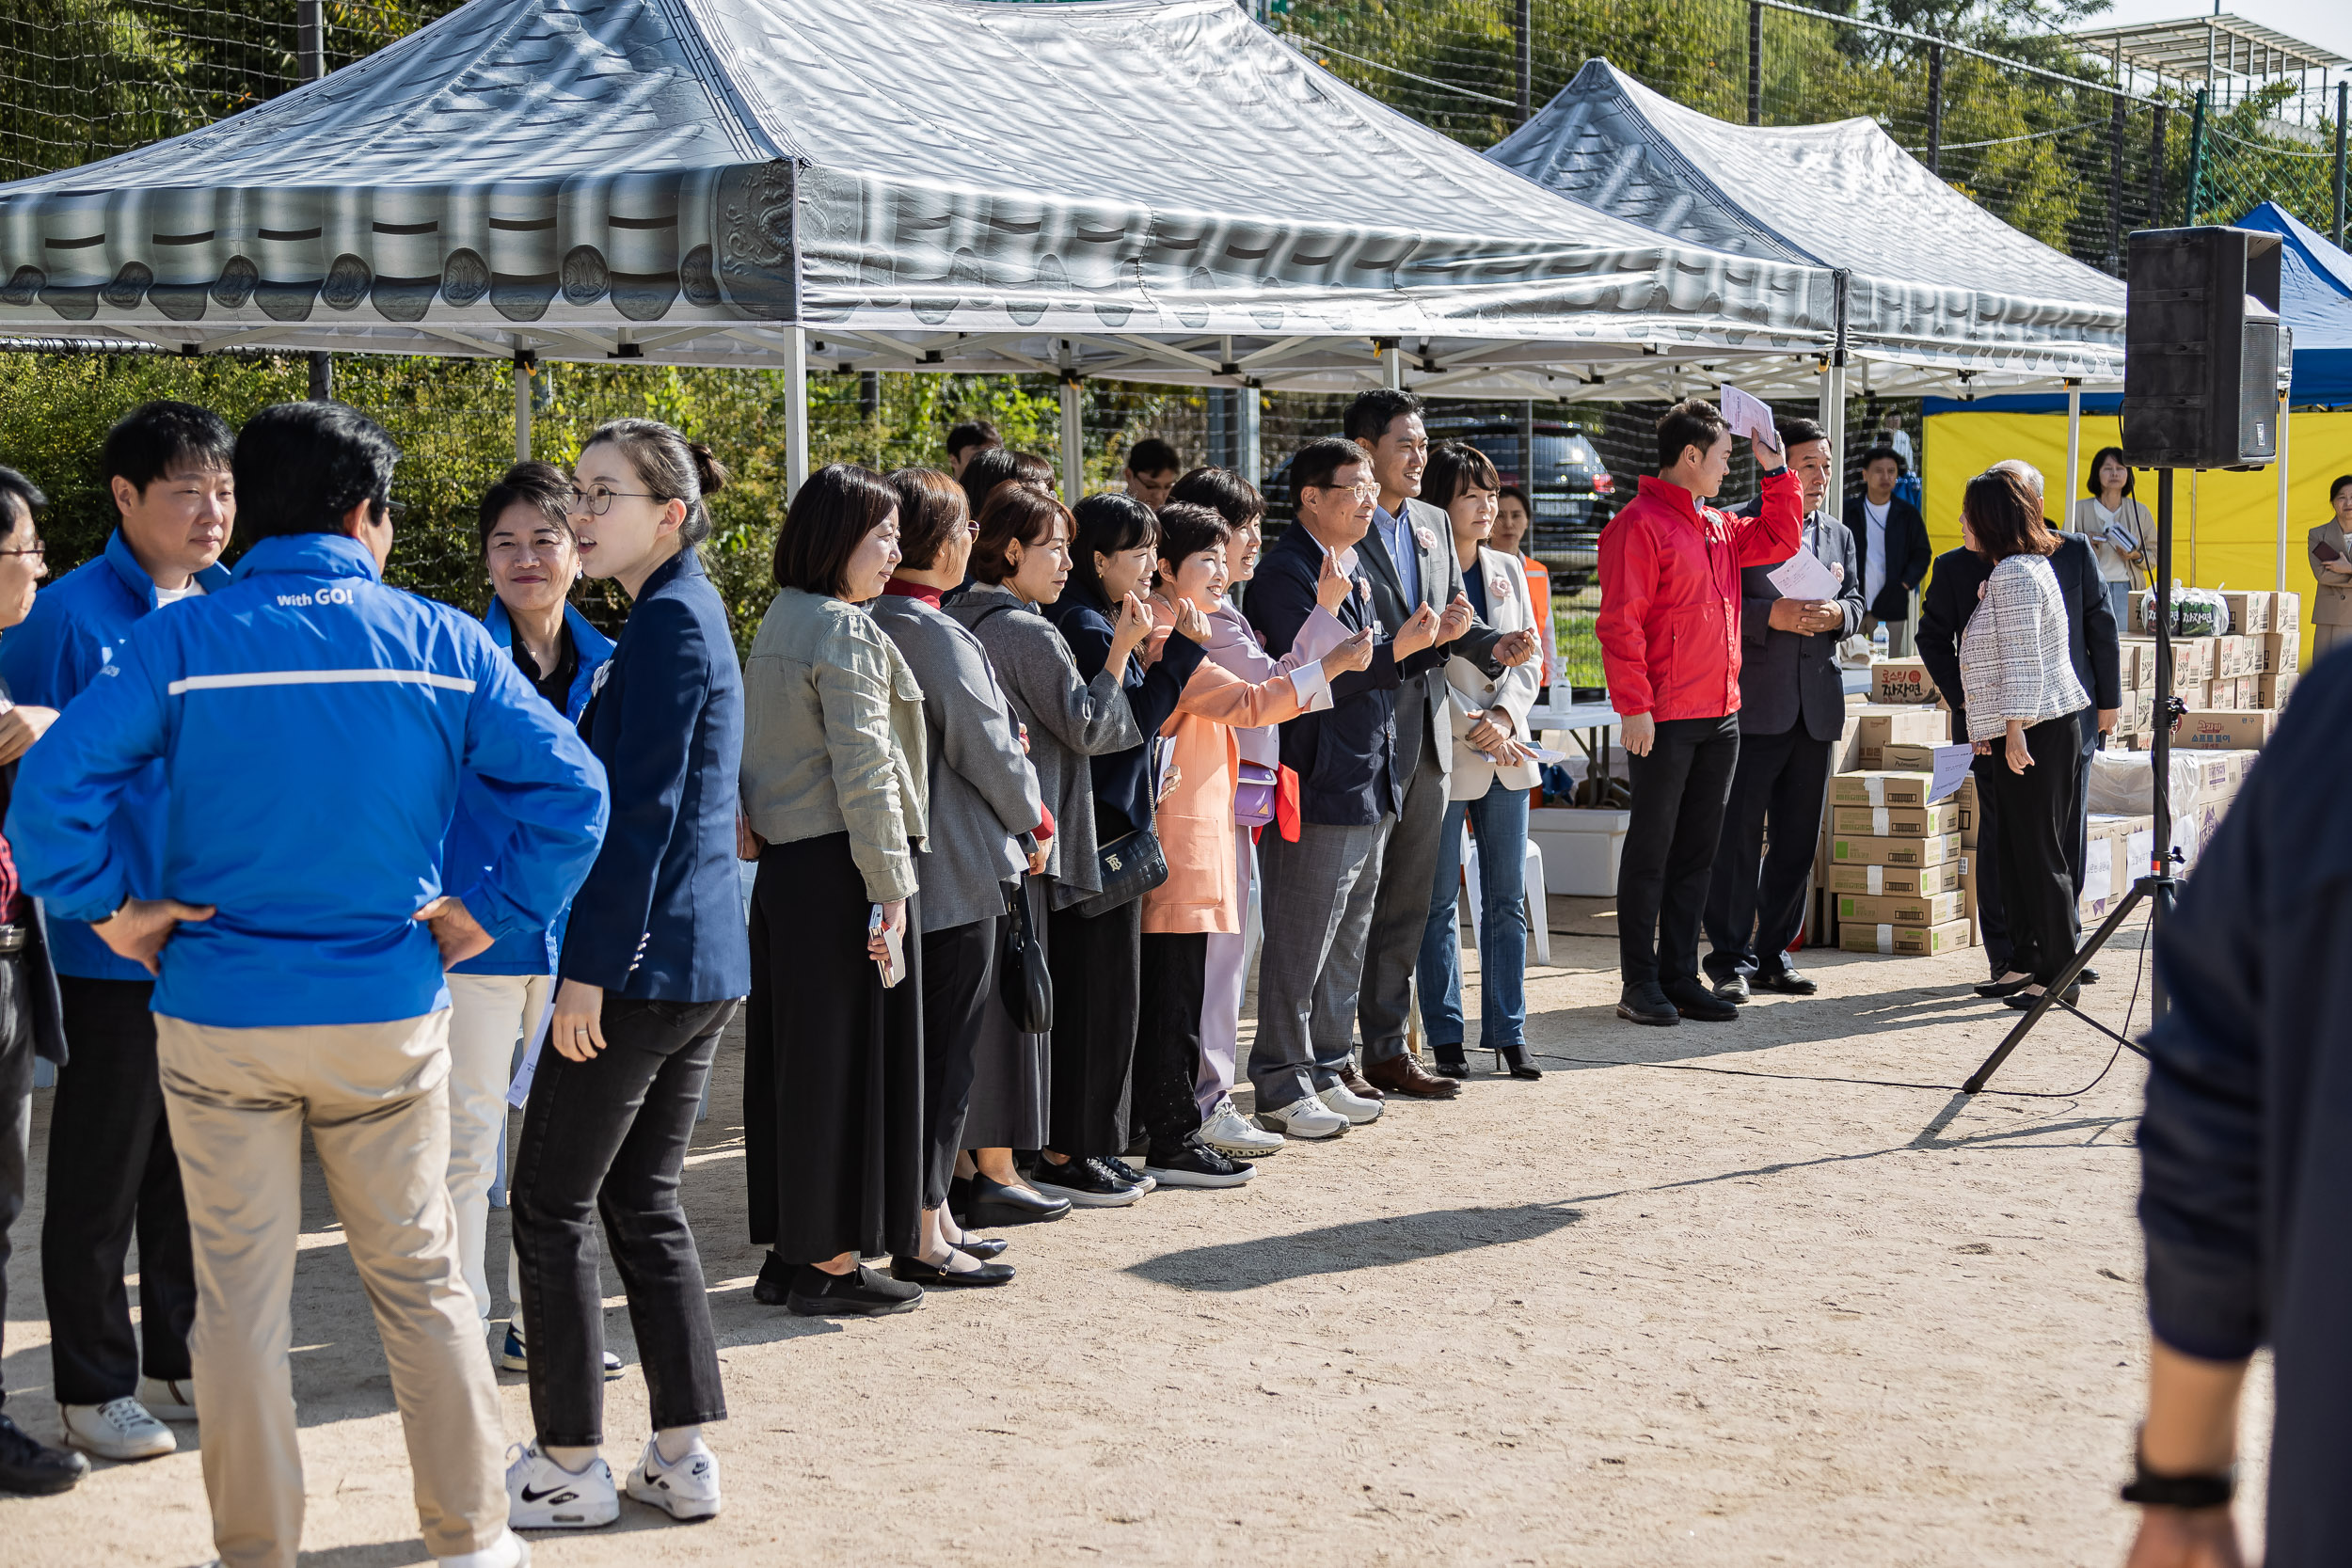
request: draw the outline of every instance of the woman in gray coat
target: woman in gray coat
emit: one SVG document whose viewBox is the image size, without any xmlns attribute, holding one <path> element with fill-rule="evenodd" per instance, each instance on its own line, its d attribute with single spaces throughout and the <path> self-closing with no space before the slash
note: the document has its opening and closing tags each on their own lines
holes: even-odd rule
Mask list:
<svg viewBox="0 0 2352 1568">
<path fill-rule="evenodd" d="M 961 584 L 972 549 L 969 513 L 961 489 L 943 472 L 909 467 L 890 476 L 898 496 L 902 560 L 873 609 L 874 619 L 900 651 L 921 686 L 930 761 L 927 847 L 917 853 L 924 986 L 925 1110 L 930 1134 L 925 1161 L 923 1252 L 898 1267 L 929 1285 L 995 1285 L 1012 1277 L 1009 1265 L 971 1266 L 1002 1251 L 1005 1243 L 965 1234 L 947 1206 L 948 1188 L 961 1151 L 978 1040 L 988 1011 L 1004 1011 L 995 994 L 1009 885 L 1045 862 L 1036 833 L 1050 830 L 1017 726 L 978 640 L 939 608 L 943 595 Z"/>
</svg>

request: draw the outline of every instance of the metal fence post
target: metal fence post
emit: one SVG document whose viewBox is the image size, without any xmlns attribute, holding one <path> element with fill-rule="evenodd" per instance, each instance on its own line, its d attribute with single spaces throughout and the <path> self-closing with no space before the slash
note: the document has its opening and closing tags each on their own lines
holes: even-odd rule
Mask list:
<svg viewBox="0 0 2352 1568">
<path fill-rule="evenodd" d="M 1762 24 L 1763 8 L 1758 0 L 1750 0 L 1747 42 L 1747 122 L 1752 125 L 1762 125 Z"/>
<path fill-rule="evenodd" d="M 2340 248 L 2344 245 L 2346 221 L 2346 126 L 2347 109 L 2352 109 L 2352 84 L 2340 81 L 2337 85 L 2334 150 L 2332 220 L 2332 240 Z"/>
<path fill-rule="evenodd" d="M 2121 276 L 2122 214 L 2126 103 L 2125 96 L 2119 92 L 2112 96 L 2109 150 L 2106 270 L 2111 275 Z"/>
<path fill-rule="evenodd" d="M 325 76 L 323 0 L 296 0 L 297 62 L 303 83 L 314 82 Z M 333 364 L 329 353 L 315 351 L 309 355 L 308 393 L 309 401 L 322 402 L 333 399 Z"/>
<path fill-rule="evenodd" d="M 1517 107 L 1518 122 L 1523 125 L 1531 119 L 1533 104 L 1533 42 L 1532 0 L 1518 0 L 1515 15 L 1517 71 Z"/>
<path fill-rule="evenodd" d="M 2146 220 L 2150 227 L 2162 226 L 2166 203 L 2166 169 L 2169 106 L 2159 103 L 2153 112 L 2148 199 Z"/>
<path fill-rule="evenodd" d="M 2201 87 L 2197 90 L 2194 107 L 2183 227 L 2196 227 L 2202 201 L 2203 164 L 2205 150 L 2205 133 L 2209 88 Z"/>
<path fill-rule="evenodd" d="M 1927 117 L 1927 164 L 1931 171 L 1940 177 L 1943 124 L 1944 50 L 1940 42 L 1930 47 Z"/>
</svg>

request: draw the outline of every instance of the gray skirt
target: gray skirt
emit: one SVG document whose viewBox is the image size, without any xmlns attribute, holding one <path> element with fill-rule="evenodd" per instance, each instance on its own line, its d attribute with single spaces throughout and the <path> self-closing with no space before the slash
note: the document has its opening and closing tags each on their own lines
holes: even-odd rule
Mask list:
<svg viewBox="0 0 2352 1568">
<path fill-rule="evenodd" d="M 967 1148 L 1004 1148 L 1034 1150 L 1046 1143 L 1050 1082 L 1050 1035 L 1017 1032 L 996 989 L 993 985 L 975 1048 L 974 1077 L 962 1141 Z M 1048 877 L 1031 877 L 1026 884 L 1031 922 L 1041 947 L 1047 942 Z"/>
</svg>

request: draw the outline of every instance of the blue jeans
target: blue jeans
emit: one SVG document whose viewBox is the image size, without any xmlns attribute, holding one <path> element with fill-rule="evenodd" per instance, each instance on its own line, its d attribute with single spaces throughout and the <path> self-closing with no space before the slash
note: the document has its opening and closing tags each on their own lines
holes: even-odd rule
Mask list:
<svg viewBox="0 0 2352 1568">
<path fill-rule="evenodd" d="M 1480 950 L 1482 984 L 1481 1048 L 1495 1049 L 1522 1044 L 1526 1011 L 1524 975 L 1528 933 L 1524 897 L 1524 874 L 1529 793 L 1494 783 L 1479 800 L 1450 802 L 1443 818 L 1429 913 L 1418 959 L 1421 1011 L 1433 1046 L 1459 1047 L 1464 1041 L 1460 970 L 1454 932 L 1463 825 L 1467 816 L 1479 858 L 1482 900 Z"/>
</svg>

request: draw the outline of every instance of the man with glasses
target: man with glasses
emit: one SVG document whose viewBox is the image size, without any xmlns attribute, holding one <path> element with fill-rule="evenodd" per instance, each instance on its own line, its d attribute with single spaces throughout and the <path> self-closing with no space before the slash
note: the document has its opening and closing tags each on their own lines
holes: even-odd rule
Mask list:
<svg viewBox="0 0 2352 1568">
<path fill-rule="evenodd" d="M 144 1460 L 174 1451 L 178 1442 L 164 1420 L 195 1420 L 187 1337 L 197 1303 L 181 1178 L 158 1082 L 150 974 L 113 952 L 83 923 L 59 919 L 50 930 L 68 1043 L 52 1114 L 41 1253 L 54 1381 L 69 1444 L 112 1461 Z M 0 672 L 26 721 L 25 744 L 112 667 L 134 628 L 151 613 L 226 587 L 230 574 L 218 564 L 235 519 L 231 430 L 215 412 L 184 403 L 156 402 L 135 408 L 109 430 L 103 451 L 104 475 L 119 520 L 103 553 L 40 594 L 29 617 L 0 639 Z M 134 894 L 153 897 L 165 828 L 160 768 L 151 767 L 126 787 L 110 832 Z M 138 1238 L 140 1316 L 135 1335 L 125 1280 L 126 1248 Z"/>
<path fill-rule="evenodd" d="M 224 1563 L 292 1565 L 302 1528 L 304 1488 L 290 1374 L 292 1275 L 301 1230 L 302 1137 L 307 1127 L 382 1338 L 406 1438 L 425 1547 L 444 1563 L 516 1568 L 528 1555 L 508 1529 L 497 1389 L 459 1257 L 448 1187 L 449 996 L 442 972 L 514 932 L 546 927 L 586 875 L 607 819 L 603 771 L 579 736 L 469 615 L 381 583 L 394 531 L 388 494 L 398 451 L 381 429 L 347 405 L 310 402 L 262 409 L 234 444 L 233 475 L 251 545 L 228 584 L 139 624 L 22 766 L 6 831 L 26 887 L 155 980 L 152 1001 L 165 1105 L 185 1183 L 199 1291 L 193 1332 L 204 1477 Z M 488 786 L 513 825 L 494 863 L 443 881 L 443 840 L 465 776 Z M 153 782 L 167 804 L 157 857 L 142 865 L 113 829 L 135 791 Z"/>
</svg>

